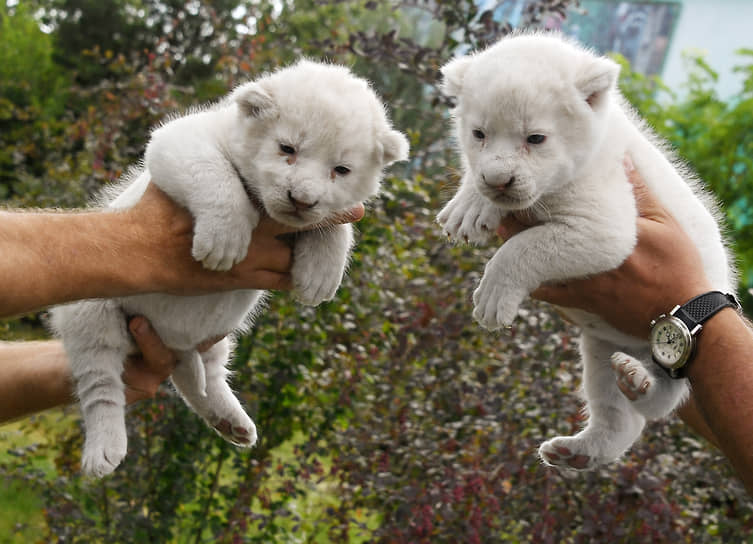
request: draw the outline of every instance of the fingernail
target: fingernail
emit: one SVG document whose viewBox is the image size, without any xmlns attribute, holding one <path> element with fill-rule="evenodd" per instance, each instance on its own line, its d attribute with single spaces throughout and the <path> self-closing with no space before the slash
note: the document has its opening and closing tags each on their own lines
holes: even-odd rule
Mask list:
<svg viewBox="0 0 753 544">
<path fill-rule="evenodd" d="M 365 210 L 363 206 L 357 207 L 351 209 L 348 213 L 348 217 L 354 222 L 358 222 L 363 218 L 365 214 Z"/>
<path fill-rule="evenodd" d="M 634 171 L 635 167 L 631 157 L 629 155 L 625 155 L 623 161 L 623 165 L 626 172 L 626 173 L 630 173 Z"/>
<path fill-rule="evenodd" d="M 129 327 L 132 333 L 138 335 L 142 335 L 147 334 L 149 330 L 149 326 L 148 322 L 145 318 L 141 317 L 135 317 L 130 321 Z"/>
</svg>

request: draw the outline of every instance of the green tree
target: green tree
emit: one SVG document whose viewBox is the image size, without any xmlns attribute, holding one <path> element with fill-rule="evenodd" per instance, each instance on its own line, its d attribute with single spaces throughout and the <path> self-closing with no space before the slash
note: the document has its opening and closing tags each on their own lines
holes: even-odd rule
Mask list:
<svg viewBox="0 0 753 544">
<path fill-rule="evenodd" d="M 0 6 L 0 198 L 7 198 L 24 191 L 17 186 L 20 177 L 41 175 L 43 168 L 43 157 L 53 150 L 63 129 L 59 117 L 63 113 L 68 93 L 69 80 L 64 76 L 63 72 L 53 61 L 53 40 L 51 36 L 42 32 L 37 22 L 24 6 L 18 6 L 11 14 L 3 2 Z"/>
<path fill-rule="evenodd" d="M 31 106 L 50 116 L 60 115 L 64 106 L 66 93 L 69 82 L 60 69 L 53 61 L 53 37 L 41 31 L 39 25 L 23 3 L 10 12 L 4 4 L 0 4 L 0 96 L 13 103 L 17 107 L 26 107 Z"/>
<path fill-rule="evenodd" d="M 104 78 L 112 78 L 118 74 L 107 67 L 122 56 L 139 70 L 150 60 L 148 53 L 167 56 L 171 60 L 170 71 L 176 83 L 185 84 L 211 77 L 218 58 L 240 43 L 239 18 L 250 9 L 255 12 L 259 8 L 255 2 L 236 0 L 195 1 L 171 0 L 32 0 L 38 10 L 38 17 L 53 29 L 56 43 L 56 60 L 61 66 L 74 71 L 78 82 L 84 85 L 92 85 Z"/>
</svg>

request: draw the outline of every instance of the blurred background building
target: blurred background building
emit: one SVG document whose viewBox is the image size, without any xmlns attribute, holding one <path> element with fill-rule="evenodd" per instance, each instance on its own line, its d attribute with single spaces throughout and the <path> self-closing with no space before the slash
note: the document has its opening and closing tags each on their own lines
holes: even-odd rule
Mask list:
<svg viewBox="0 0 753 544">
<path fill-rule="evenodd" d="M 688 79 L 688 66 L 684 59 L 686 54 L 701 55 L 718 74 L 717 91 L 722 98 L 736 94 L 742 84 L 743 76 L 734 72 L 734 67 L 742 60 L 734 52 L 743 47 L 752 48 L 753 0 L 654 0 L 645 1 L 580 0 L 579 6 L 569 8 L 566 20 L 550 17 L 545 24 L 550 28 L 557 28 L 602 52 L 618 52 L 629 60 L 633 68 L 645 74 L 658 75 L 674 92 L 681 92 L 681 84 Z M 509 20 L 514 27 L 530 0 L 480 0 L 481 9 L 494 9 L 495 19 Z"/>
</svg>

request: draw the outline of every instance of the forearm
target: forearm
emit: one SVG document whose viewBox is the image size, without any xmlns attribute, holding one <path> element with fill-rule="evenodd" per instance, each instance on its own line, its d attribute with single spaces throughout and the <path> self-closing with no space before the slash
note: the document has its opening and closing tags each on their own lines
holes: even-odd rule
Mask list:
<svg viewBox="0 0 753 544">
<path fill-rule="evenodd" d="M 683 421 L 687 425 L 693 429 L 698 434 L 709 442 L 721 450 L 721 446 L 716 436 L 701 412 L 692 393 L 688 400 L 677 409 L 677 414 Z"/>
<path fill-rule="evenodd" d="M 132 235 L 127 216 L 123 213 L 103 212 L 70 213 L 62 212 L 54 213 L 20 212 L 0 212 L 0 277 L 4 283 L 0 296 L 0 316 L 10 316 L 63 302 L 79 299 L 121 295 L 133 292 L 136 285 L 146 281 L 144 275 L 138 272 L 144 268 L 139 261 L 145 253 L 141 241 Z"/>
<path fill-rule="evenodd" d="M 694 398 L 699 411 L 703 416 L 716 437 L 720 448 L 730 461 L 749 492 L 753 493 L 753 400 L 753 332 L 745 321 L 733 310 L 726 308 L 707 322 L 699 336 L 698 354 L 689 366 L 688 377 L 692 385 Z"/>
<path fill-rule="evenodd" d="M 0 423 L 33 413 L 72 402 L 72 385 L 66 357 L 61 343 L 56 341 L 39 341 L 37 342 L 0 343 Z"/>
<path fill-rule="evenodd" d="M 30 342 L 0 342 L 0 423 L 47 409 L 67 404 L 74 400 L 73 383 L 69 364 L 63 345 L 59 340 Z M 140 352 L 125 358 L 122 378 L 125 388 L 126 404 L 153 397 L 161 384 L 170 376 L 177 362 L 177 355 L 165 346 L 144 317 L 135 317 L 129 321 L 129 329 Z M 219 339 L 213 338 L 198 345 L 197 349 L 201 352 L 208 350 Z"/>
<path fill-rule="evenodd" d="M 247 258 L 227 272 L 206 271 L 191 255 L 193 233 L 192 216 L 151 185 L 139 202 L 130 209 L 122 211 L 44 212 L 0 211 L 0 282 L 4 286 L 0 296 L 0 317 L 10 316 L 65 302 L 87 298 L 105 298 L 152 292 L 192 295 L 231 289 L 290 289 L 291 247 L 278 236 L 298 230 L 264 218 L 254 231 Z M 362 205 L 334 219 L 344 223 L 359 220 L 363 214 Z"/>
</svg>

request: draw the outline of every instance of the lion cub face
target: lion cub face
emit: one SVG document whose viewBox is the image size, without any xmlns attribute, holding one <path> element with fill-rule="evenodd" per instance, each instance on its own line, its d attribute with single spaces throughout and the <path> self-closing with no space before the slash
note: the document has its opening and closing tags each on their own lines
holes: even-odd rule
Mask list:
<svg viewBox="0 0 753 544">
<path fill-rule="evenodd" d="M 268 213 L 276 220 L 296 227 L 317 223 L 334 212 L 341 211 L 376 194 L 384 167 L 396 161 L 407 159 L 408 144 L 404 135 L 392 129 L 381 102 L 365 81 L 352 75 L 345 67 L 303 61 L 238 88 L 232 96 L 246 120 L 242 137 L 249 154 L 242 158 L 244 171 L 252 171 L 257 182 L 254 189 Z"/>
<path fill-rule="evenodd" d="M 542 34 L 507 37 L 483 52 L 453 60 L 442 68 L 445 93 L 458 99 L 454 114 L 458 141 L 466 172 L 481 194 L 505 210 L 519 210 L 531 207 L 542 197 L 557 190 L 574 179 L 590 159 L 606 129 L 606 116 L 609 91 L 614 88 L 619 67 L 611 61 L 593 56 L 563 40 Z"/>
</svg>

